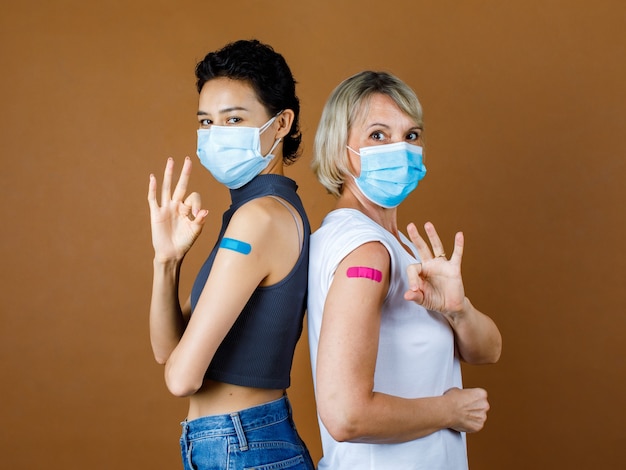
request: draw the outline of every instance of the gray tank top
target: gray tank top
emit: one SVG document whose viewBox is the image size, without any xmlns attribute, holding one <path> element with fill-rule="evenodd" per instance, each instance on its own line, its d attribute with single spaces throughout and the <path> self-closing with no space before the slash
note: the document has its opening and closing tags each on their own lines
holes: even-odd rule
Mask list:
<svg viewBox="0 0 626 470">
<path fill-rule="evenodd" d="M 193 312 L 210 272 L 216 254 L 227 227 L 235 211 L 244 204 L 259 197 L 272 196 L 286 201 L 294 207 L 300 216 L 303 224 L 301 253 L 291 272 L 282 280 L 271 286 L 257 287 L 217 351 L 205 374 L 205 378 L 242 386 L 273 389 L 284 389 L 290 386 L 290 373 L 295 347 L 301 334 L 303 318 L 306 307 L 310 226 L 301 201 L 296 192 L 297 184 L 283 175 L 258 175 L 249 183 L 238 189 L 230 190 L 232 203 L 223 216 L 222 227 L 217 241 L 209 256 L 201 268 L 192 288 L 191 303 Z"/>
</svg>

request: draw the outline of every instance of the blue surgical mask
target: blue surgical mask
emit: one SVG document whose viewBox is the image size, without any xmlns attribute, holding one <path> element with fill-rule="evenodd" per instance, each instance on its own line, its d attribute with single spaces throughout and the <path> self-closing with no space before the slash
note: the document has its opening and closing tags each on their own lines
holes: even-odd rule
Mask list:
<svg viewBox="0 0 626 470">
<path fill-rule="evenodd" d="M 260 134 L 268 128 L 275 120 L 276 115 L 260 128 L 237 126 L 219 126 L 213 125 L 207 129 L 197 129 L 198 139 L 197 154 L 201 162 L 219 182 L 231 189 L 236 189 L 246 184 L 263 171 L 274 157 L 272 153 L 281 139 L 277 139 L 266 156 L 261 155 Z"/>
<path fill-rule="evenodd" d="M 348 149 L 361 157 L 361 171 L 358 178 L 353 177 L 357 186 L 366 198 L 378 205 L 385 208 L 395 208 L 417 187 L 418 183 L 426 174 L 426 169 L 422 161 L 422 147 L 404 142 L 395 143 L 361 148 L 359 153 L 348 146 Z"/>
</svg>

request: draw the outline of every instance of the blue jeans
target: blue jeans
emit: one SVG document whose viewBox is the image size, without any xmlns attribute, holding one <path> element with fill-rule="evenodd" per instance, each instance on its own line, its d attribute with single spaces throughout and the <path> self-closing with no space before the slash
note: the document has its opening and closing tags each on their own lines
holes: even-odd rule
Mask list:
<svg viewBox="0 0 626 470">
<path fill-rule="evenodd" d="M 296 430 L 292 417 L 291 407 L 287 396 L 268 403 L 229 414 L 202 417 L 181 423 L 183 429 L 180 441 L 184 470 L 245 470 L 249 469 L 264 470 L 284 469 L 313 470 L 314 466 L 308 451 Z"/>
</svg>

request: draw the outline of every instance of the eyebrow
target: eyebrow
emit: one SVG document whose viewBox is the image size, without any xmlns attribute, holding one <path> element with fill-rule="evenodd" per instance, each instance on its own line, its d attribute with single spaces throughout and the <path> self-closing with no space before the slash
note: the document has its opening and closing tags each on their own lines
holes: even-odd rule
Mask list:
<svg viewBox="0 0 626 470">
<path fill-rule="evenodd" d="M 373 123 L 369 125 L 368 125 L 366 129 L 369 129 L 373 127 L 380 127 L 389 128 L 391 127 L 383 123 Z"/>
<path fill-rule="evenodd" d="M 386 129 L 390 129 L 390 126 L 386 124 L 382 123 L 372 123 L 365 129 L 367 130 L 371 129 L 373 127 L 382 127 Z M 406 130 L 410 131 L 417 130 L 423 131 L 422 127 L 418 125 L 415 125 Z"/>
<path fill-rule="evenodd" d="M 235 106 L 233 107 L 225 108 L 220 110 L 217 114 L 223 114 L 235 111 L 249 111 L 247 108 Z M 206 112 L 201 110 L 198 110 L 197 115 L 200 116 L 205 116 L 210 114 Z"/>
</svg>

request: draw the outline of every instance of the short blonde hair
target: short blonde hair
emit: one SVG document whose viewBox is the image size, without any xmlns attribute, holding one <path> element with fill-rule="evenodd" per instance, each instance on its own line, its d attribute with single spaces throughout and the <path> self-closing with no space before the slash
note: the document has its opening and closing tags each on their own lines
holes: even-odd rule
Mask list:
<svg viewBox="0 0 626 470">
<path fill-rule="evenodd" d="M 345 178 L 350 173 L 346 150 L 349 130 L 359 116 L 366 111 L 372 95 L 377 94 L 383 94 L 388 96 L 397 104 L 399 108 L 415 121 L 417 126 L 423 127 L 422 116 L 422 107 L 414 91 L 400 79 L 389 73 L 385 72 L 364 71 L 346 79 L 334 89 L 326 103 L 315 135 L 312 168 L 321 184 L 332 194 L 336 197 L 340 196 Z"/>
</svg>

